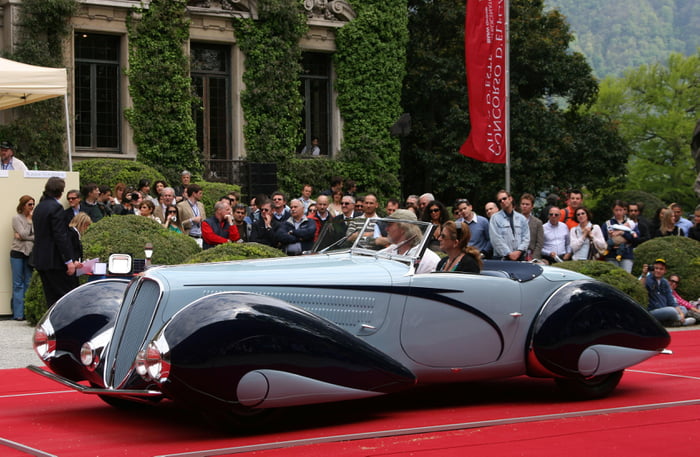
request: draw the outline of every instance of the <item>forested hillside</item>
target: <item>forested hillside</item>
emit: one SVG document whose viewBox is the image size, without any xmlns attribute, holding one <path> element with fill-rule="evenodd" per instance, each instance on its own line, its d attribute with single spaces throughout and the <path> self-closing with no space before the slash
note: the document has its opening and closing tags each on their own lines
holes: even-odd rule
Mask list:
<svg viewBox="0 0 700 457">
<path fill-rule="evenodd" d="M 678 52 L 687 56 L 695 53 L 696 49 L 700 44 L 700 1 L 695 0 L 545 0 L 546 7 L 558 9 L 566 17 L 577 40 L 572 45 L 573 49 L 582 52 L 587 58 L 598 78 L 608 75 L 620 76 L 625 69 L 651 63 L 665 61 L 671 52 Z"/>
</svg>

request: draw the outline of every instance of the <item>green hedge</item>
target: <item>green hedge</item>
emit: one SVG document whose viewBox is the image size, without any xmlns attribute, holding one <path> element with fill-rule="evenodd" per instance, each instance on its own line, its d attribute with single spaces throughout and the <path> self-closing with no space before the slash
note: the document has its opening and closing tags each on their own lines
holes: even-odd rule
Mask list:
<svg viewBox="0 0 700 457">
<path fill-rule="evenodd" d="M 261 258 L 282 257 L 286 255 L 281 251 L 266 245 L 255 243 L 229 243 L 222 244 L 210 249 L 204 250 L 188 258 L 185 263 L 203 263 L 250 259 Z"/>
<path fill-rule="evenodd" d="M 700 242 L 686 237 L 670 236 L 652 239 L 642 244 L 635 249 L 635 262 L 633 268 L 633 274 L 637 276 L 641 273 L 643 264 L 650 264 L 659 258 L 666 260 L 668 273 L 666 277 L 674 273 L 679 275 L 681 279 L 678 289 L 678 293 L 687 300 L 694 300 L 700 297 Z"/>
<path fill-rule="evenodd" d="M 578 272 L 586 275 L 615 287 L 628 295 L 645 307 L 648 305 L 648 298 L 647 293 L 643 285 L 638 281 L 637 277 L 630 274 L 622 269 L 607 262 L 590 260 L 584 260 L 580 261 L 572 261 L 557 263 L 554 266 L 565 269 Z"/>
<path fill-rule="evenodd" d="M 121 182 L 129 186 L 136 187 L 141 179 L 146 179 L 150 180 L 151 184 L 158 180 L 163 180 L 167 182 L 166 177 L 154 168 L 137 161 L 118 159 L 91 159 L 78 162 L 74 165 L 74 170 L 80 173 L 80 180 L 81 186 L 90 183 L 95 183 L 98 185 L 108 185 L 113 188 L 117 183 Z"/>
<path fill-rule="evenodd" d="M 129 254 L 135 259 L 144 259 L 144 247 L 146 243 L 153 243 L 153 264 L 168 265 L 183 263 L 190 256 L 197 253 L 200 249 L 194 239 L 186 235 L 163 229 L 161 225 L 151 219 L 134 215 L 116 216 L 104 218 L 90 226 L 82 238 L 84 248 L 85 258 L 89 259 L 99 257 L 101 262 L 106 262 L 111 254 L 116 253 Z"/>
</svg>

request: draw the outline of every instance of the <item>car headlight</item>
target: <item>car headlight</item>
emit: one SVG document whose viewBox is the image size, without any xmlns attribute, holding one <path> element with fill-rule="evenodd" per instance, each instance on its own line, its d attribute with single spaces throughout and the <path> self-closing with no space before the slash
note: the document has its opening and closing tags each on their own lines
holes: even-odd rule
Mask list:
<svg viewBox="0 0 700 457">
<path fill-rule="evenodd" d="M 147 347 L 138 353 L 135 362 L 135 368 L 137 373 L 143 378 L 148 381 L 155 381 L 159 383 L 163 383 L 167 380 L 170 372 L 169 347 L 162 333 L 157 339 L 149 343 Z"/>
<path fill-rule="evenodd" d="M 94 337 L 89 341 L 85 342 L 81 347 L 80 354 L 80 362 L 91 371 L 95 370 L 100 361 L 105 348 L 110 341 L 112 337 L 114 329 L 110 328 Z"/>
<path fill-rule="evenodd" d="M 44 361 L 46 361 L 55 356 L 56 350 L 56 341 L 55 332 L 49 320 L 46 319 L 38 325 L 35 329 L 33 337 L 33 347 L 38 356 Z"/>
</svg>

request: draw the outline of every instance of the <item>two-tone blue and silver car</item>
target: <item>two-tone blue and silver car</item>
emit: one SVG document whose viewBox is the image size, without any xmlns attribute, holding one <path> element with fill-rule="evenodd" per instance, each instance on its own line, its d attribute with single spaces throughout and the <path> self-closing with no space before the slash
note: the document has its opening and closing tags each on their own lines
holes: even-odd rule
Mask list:
<svg viewBox="0 0 700 457">
<path fill-rule="evenodd" d="M 288 406 L 364 398 L 406 390 L 419 385 L 462 382 L 525 375 L 554 379 L 560 386 L 581 397 L 592 398 L 608 395 L 615 389 L 625 369 L 662 352 L 670 342 L 669 334 L 639 304 L 613 287 L 571 271 L 529 263 L 486 261 L 481 274 L 442 273 L 415 273 L 433 229 L 431 224 L 406 220 L 422 238 L 406 255 L 391 255 L 363 230 L 345 235 L 338 227 L 327 227 L 315 253 L 303 256 L 152 268 L 131 281 L 105 280 L 87 283 L 62 298 L 37 324 L 34 340 L 35 350 L 50 370 L 32 367 L 38 372 L 85 393 L 96 394 L 112 405 L 167 398 L 224 417 L 248 418 L 265 411 Z M 368 220 L 366 224 L 396 222 L 391 220 Z"/>
</svg>

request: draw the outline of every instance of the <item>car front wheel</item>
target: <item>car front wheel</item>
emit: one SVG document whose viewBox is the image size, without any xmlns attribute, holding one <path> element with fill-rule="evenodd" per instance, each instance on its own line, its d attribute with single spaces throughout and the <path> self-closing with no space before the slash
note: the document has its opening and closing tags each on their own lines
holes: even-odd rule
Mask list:
<svg viewBox="0 0 700 457">
<path fill-rule="evenodd" d="M 558 378 L 554 380 L 560 389 L 570 396 L 577 399 L 586 400 L 602 398 L 607 396 L 614 391 L 623 376 L 624 370 L 620 370 L 612 373 L 596 376 L 589 378 L 580 377 L 574 378 Z"/>
</svg>

